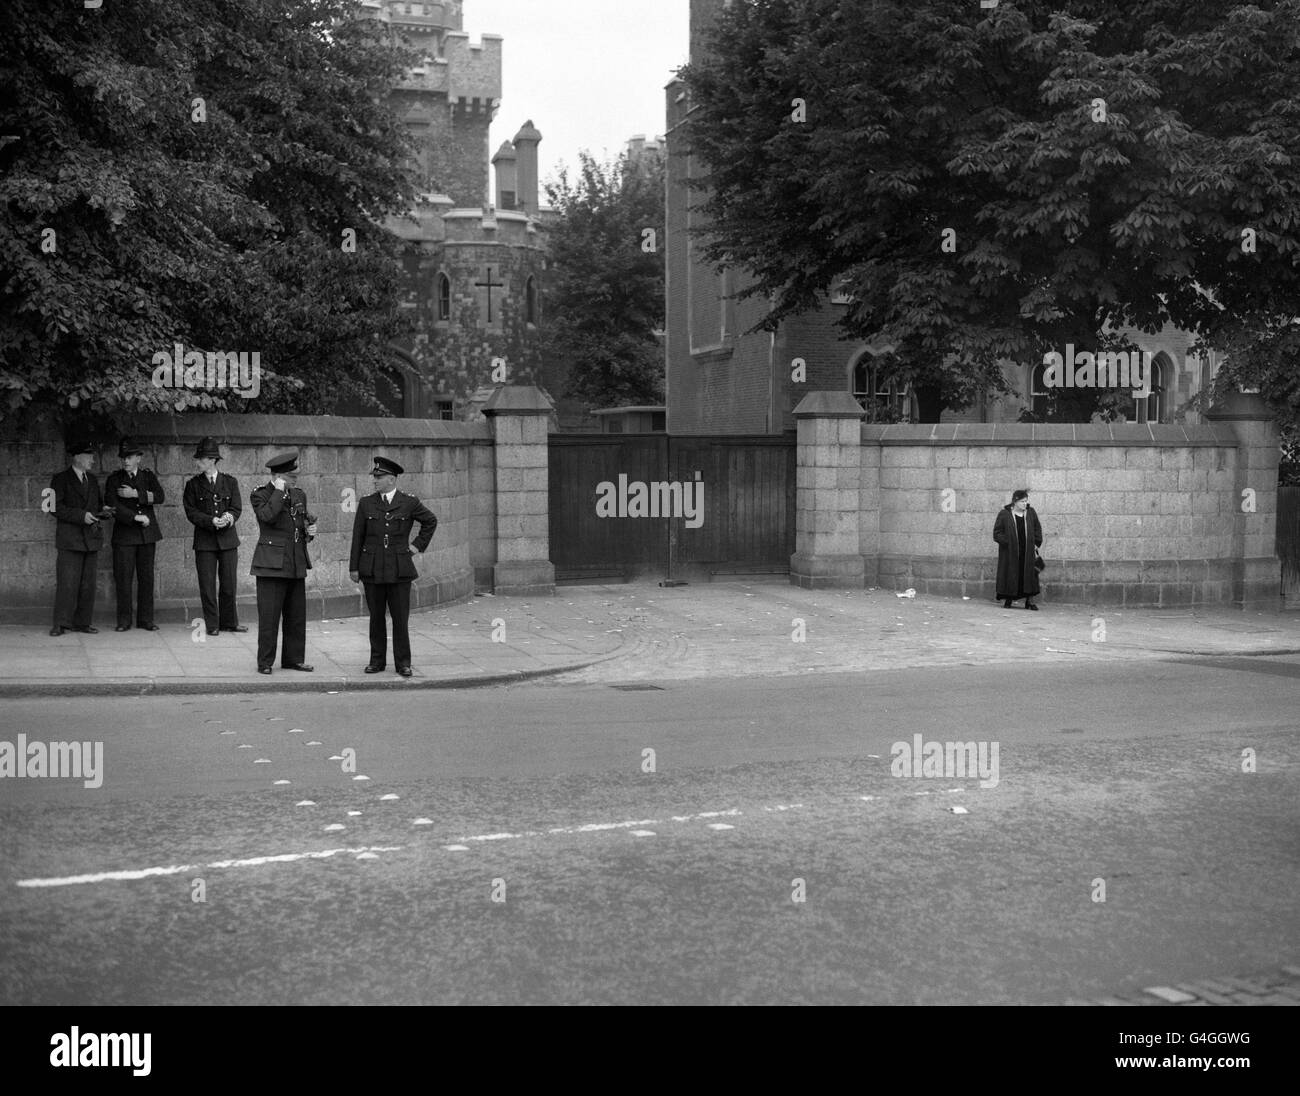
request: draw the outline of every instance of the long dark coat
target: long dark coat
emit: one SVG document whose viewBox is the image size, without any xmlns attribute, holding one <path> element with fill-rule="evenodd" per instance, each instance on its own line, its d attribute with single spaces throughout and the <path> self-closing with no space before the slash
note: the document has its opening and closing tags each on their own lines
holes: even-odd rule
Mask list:
<svg viewBox="0 0 1300 1096">
<path fill-rule="evenodd" d="M 397 490 L 391 504 L 385 504 L 382 495 L 376 493 L 360 498 L 354 521 L 349 571 L 356 572 L 363 583 L 387 584 L 411 581 L 418 576 L 412 559 L 413 551 L 423 552 L 431 541 L 437 525 L 437 517 L 416 498 Z M 421 529 L 414 541 L 410 541 L 411 530 L 417 522 Z"/>
<path fill-rule="evenodd" d="M 87 512 L 99 518 L 102 505 L 99 483 L 93 473 L 86 472 L 84 484 L 79 481 L 75 471 L 70 467 L 52 477 L 51 486 L 55 495 L 56 549 L 83 552 L 97 552 L 103 545 L 102 522 L 87 525 L 84 520 Z"/>
<path fill-rule="evenodd" d="M 1034 552 L 1028 549 L 1023 560 L 1020 556 L 1013 506 L 1008 503 L 997 515 L 993 532 L 994 541 L 1000 546 L 996 580 L 997 598 L 1001 600 L 1037 596 L 1040 592 L 1038 573 L 1034 566 Z M 1041 525 L 1033 506 L 1026 506 L 1025 518 L 1027 546 L 1041 547 L 1042 542 Z"/>
<path fill-rule="evenodd" d="M 243 510 L 238 484 L 234 476 L 224 473 L 218 473 L 215 486 L 209 484 L 205 474 L 200 473 L 189 480 L 184 487 L 183 501 L 186 517 L 195 527 L 192 549 L 214 551 L 237 548 L 241 541 L 235 527 Z M 219 530 L 214 527 L 213 520 L 227 510 L 233 515 L 236 523 Z"/>
<path fill-rule="evenodd" d="M 165 502 L 164 490 L 152 470 L 141 468 L 132 479 L 123 468 L 109 474 L 104 490 L 107 504 L 114 507 L 115 513 L 112 540 L 113 545 L 140 545 L 159 542 L 162 538 L 154 507 Z M 136 498 L 123 498 L 118 496 L 117 489 L 124 486 L 134 487 L 138 493 Z M 133 520 L 137 514 L 149 517 L 149 525 L 145 526 Z"/>
<path fill-rule="evenodd" d="M 305 531 L 310 522 L 304 492 L 295 487 L 281 492 L 268 483 L 255 489 L 250 496 L 250 503 L 259 523 L 259 537 L 254 551 L 250 573 L 257 577 L 294 579 L 303 578 L 312 567 L 307 551 L 307 545 L 311 539 Z"/>
</svg>

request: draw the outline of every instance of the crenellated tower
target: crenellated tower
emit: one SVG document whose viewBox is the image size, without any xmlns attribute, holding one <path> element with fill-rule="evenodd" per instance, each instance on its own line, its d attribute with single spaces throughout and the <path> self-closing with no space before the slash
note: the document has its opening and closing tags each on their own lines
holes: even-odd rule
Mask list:
<svg viewBox="0 0 1300 1096">
<path fill-rule="evenodd" d="M 492 157 L 488 130 L 499 107 L 502 84 L 502 37 L 485 33 L 474 43 L 464 31 L 462 2 L 408 3 L 403 0 L 363 0 L 363 17 L 379 21 L 421 55 L 421 62 L 392 92 L 391 102 L 416 142 L 417 201 L 409 216 L 388 218 L 388 228 L 404 241 L 402 261 L 406 285 L 402 307 L 412 314 L 414 334 L 393 344 L 389 382 L 378 396 L 395 415 L 419 417 L 472 416 L 505 361 L 509 383 L 542 383 L 539 338 L 545 315 L 546 211 L 539 206 L 538 147 L 543 135 L 529 121 Z M 496 187 L 489 191 L 489 162 L 497 169 Z"/>
<path fill-rule="evenodd" d="M 382 23 L 422 55 L 422 61 L 393 92 L 393 103 L 418 144 L 416 168 L 421 192 L 445 194 L 458 207 L 478 206 L 488 202 L 489 127 L 499 107 L 502 84 L 502 37 L 484 33 L 479 42 L 471 42 L 463 27 L 462 2 L 408 3 L 401 0 L 362 0 L 362 15 Z"/>
</svg>

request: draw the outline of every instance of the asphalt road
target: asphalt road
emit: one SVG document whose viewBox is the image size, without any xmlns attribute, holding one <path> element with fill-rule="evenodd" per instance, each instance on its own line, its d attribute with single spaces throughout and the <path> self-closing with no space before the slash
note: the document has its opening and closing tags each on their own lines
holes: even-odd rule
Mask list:
<svg viewBox="0 0 1300 1096">
<path fill-rule="evenodd" d="M 1296 958 L 1300 921 L 1300 658 L 972 667 L 671 683 L 653 691 L 540 683 L 496 689 L 429 693 L 4 701 L 0 739 L 102 741 L 102 787 L 71 779 L 0 779 L 0 1003 L 1047 1003 L 1261 969 Z M 914 737 L 998 744 L 997 786 L 967 776 L 891 776 L 891 746 Z M 1254 750 L 1256 772 L 1243 772 L 1243 750 Z"/>
</svg>

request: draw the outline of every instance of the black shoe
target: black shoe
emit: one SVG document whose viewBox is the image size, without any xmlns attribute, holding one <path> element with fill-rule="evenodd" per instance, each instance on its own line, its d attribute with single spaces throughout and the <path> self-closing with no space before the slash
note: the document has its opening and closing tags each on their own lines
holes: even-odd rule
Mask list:
<svg viewBox="0 0 1300 1096">
<path fill-rule="evenodd" d="M 131 630 L 131 625 L 118 625 L 115 629 L 116 632 L 126 632 Z"/>
<path fill-rule="evenodd" d="M 272 674 L 272 668 L 269 666 L 259 666 L 257 671 L 259 674 L 270 675 Z"/>
<path fill-rule="evenodd" d="M 379 664 L 371 663 L 365 667 L 364 672 L 367 674 L 374 674 L 383 671 L 387 667 L 383 664 Z"/>
<path fill-rule="evenodd" d="M 141 624 L 137 625 L 137 628 L 150 631 L 157 631 L 161 629 L 156 624 L 151 623 L 147 624 Z"/>
<path fill-rule="evenodd" d="M 283 664 L 281 668 L 284 669 L 306 672 L 314 672 L 314 667 L 310 665 L 302 663 L 296 664 Z"/>
<path fill-rule="evenodd" d="M 53 637 L 62 636 L 68 630 L 62 626 L 53 626 L 48 634 Z"/>
<path fill-rule="evenodd" d="M 228 626 L 224 628 L 225 631 L 239 633 L 245 633 L 249 630 L 247 626 L 239 625 L 237 624 L 233 626 Z"/>
<path fill-rule="evenodd" d="M 1031 601 L 1027 601 L 1025 607 L 1027 610 L 1038 611 L 1038 607 Z"/>
<path fill-rule="evenodd" d="M 98 634 L 98 629 L 89 625 L 87 626 L 74 626 L 72 630 L 78 632 L 89 634 Z"/>
<path fill-rule="evenodd" d="M 212 636 L 220 636 L 220 629 L 207 629 L 207 635 Z"/>
<path fill-rule="evenodd" d="M 1013 600 L 1008 598 L 1009 599 L 1004 599 L 1002 608 L 1009 609 L 1013 607 Z"/>
<path fill-rule="evenodd" d="M 396 673 L 404 677 L 411 677 L 413 673 L 411 666 L 396 666 Z"/>
</svg>

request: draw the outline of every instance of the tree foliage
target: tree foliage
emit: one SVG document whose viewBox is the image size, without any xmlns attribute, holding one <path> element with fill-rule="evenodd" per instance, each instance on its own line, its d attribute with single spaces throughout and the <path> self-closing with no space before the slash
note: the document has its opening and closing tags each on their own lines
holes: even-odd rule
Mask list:
<svg viewBox="0 0 1300 1096">
<path fill-rule="evenodd" d="M 556 182 L 546 184 L 548 200 L 559 216 L 549 229 L 551 279 L 545 317 L 544 355 L 548 363 L 547 375 L 568 374 L 564 394 L 583 400 L 595 408 L 662 402 L 664 368 L 660 336 L 664 315 L 664 174 L 662 161 L 653 156 L 637 163 L 625 157 L 614 163 L 599 163 L 586 151 L 580 153 L 580 171 L 573 181 L 563 169 Z"/>
<path fill-rule="evenodd" d="M 186 0 L 108 0 L 98 9 L 43 0 L 9 0 L 0 11 L 0 199 L 0 245 L 6 260 L 0 283 L 0 415 L 35 403 L 102 412 L 196 407 L 308 412 L 326 409 L 342 394 L 372 394 L 385 343 L 400 332 L 396 238 L 381 227 L 383 215 L 407 210 L 412 192 L 402 167 L 410 149 L 402 127 L 385 105 L 388 90 L 416 58 L 387 39 L 378 24 L 354 21 L 355 0 Z M 262 390 L 254 405 L 222 392 L 171 391 L 151 385 L 153 355 L 180 343 L 187 351 L 260 353 Z M 346 230 L 355 230 L 355 252 L 344 249 Z"/>
<path fill-rule="evenodd" d="M 1300 285 L 1300 1 L 1229 4 L 1187 0 L 1073 0 L 1003 0 L 992 10 L 966 0 L 738 0 L 721 16 L 707 52 L 683 71 L 694 110 L 687 129 L 690 146 L 708 165 L 701 205 L 710 225 L 706 258 L 747 267 L 755 276 L 746 293 L 771 300 L 762 327 L 820 306 L 842 278 L 857 298 L 842 322 L 846 335 L 890 343 L 933 418 L 942 406 L 965 407 L 983 388 L 1006 391 L 999 361 L 1034 362 L 1067 343 L 1100 349 L 1131 349 L 1115 332 L 1126 326 L 1152 333 L 1169 322 L 1209 341 L 1274 328 L 1296 314 Z M 1284 342 L 1262 341 L 1259 354 L 1239 358 L 1243 371 L 1295 410 L 1295 367 Z M 796 121 L 796 98 L 806 103 L 806 121 Z"/>
</svg>

